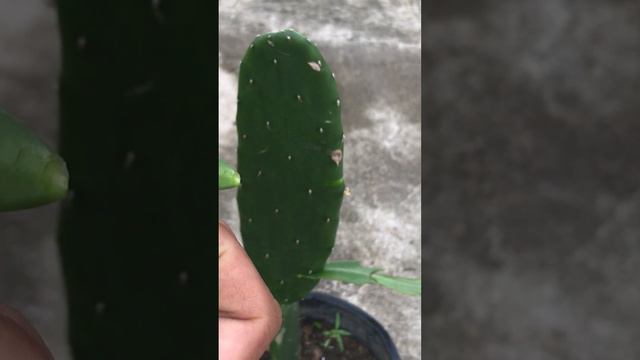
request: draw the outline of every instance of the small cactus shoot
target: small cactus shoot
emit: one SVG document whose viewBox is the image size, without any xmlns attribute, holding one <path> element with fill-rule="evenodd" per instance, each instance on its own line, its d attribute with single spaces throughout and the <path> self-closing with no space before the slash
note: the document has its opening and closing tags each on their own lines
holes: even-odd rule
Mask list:
<svg viewBox="0 0 640 360">
<path fill-rule="evenodd" d="M 343 131 L 341 121 L 341 102 L 334 77 L 329 66 L 314 44 L 293 29 L 258 36 L 248 49 L 241 63 L 239 80 L 237 126 L 239 142 L 238 149 L 238 170 L 242 177 L 242 186 L 237 193 L 241 222 L 241 231 L 245 248 L 276 299 L 282 304 L 290 304 L 302 299 L 319 281 L 306 275 L 322 272 L 334 245 L 343 195 L 345 188 L 343 177 Z"/>
<path fill-rule="evenodd" d="M 229 165 L 223 161 L 219 159 L 219 190 L 234 188 L 239 186 L 241 181 L 240 176 L 237 171 L 236 171 Z"/>
<path fill-rule="evenodd" d="M 62 158 L 53 152 L 42 142 L 26 128 L 20 124 L 9 114 L 0 109 L 0 211 L 9 211 L 30 208 L 53 202 L 66 196 L 68 184 L 68 174 L 66 165 Z"/>
</svg>

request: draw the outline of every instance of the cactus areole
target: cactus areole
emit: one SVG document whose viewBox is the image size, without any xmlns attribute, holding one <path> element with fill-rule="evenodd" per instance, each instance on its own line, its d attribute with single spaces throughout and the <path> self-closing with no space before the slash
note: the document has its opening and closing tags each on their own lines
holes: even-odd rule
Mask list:
<svg viewBox="0 0 640 360">
<path fill-rule="evenodd" d="M 238 171 L 242 176 L 242 185 L 237 192 L 241 222 L 241 231 L 245 248 L 276 299 L 283 304 L 290 304 L 303 298 L 319 281 L 306 277 L 322 270 L 333 248 L 338 225 L 340 207 L 345 189 L 343 177 L 343 131 L 341 121 L 341 103 L 333 73 L 315 45 L 293 29 L 258 36 L 248 49 L 241 63 L 239 82 L 237 124 L 239 142 L 238 149 Z"/>
</svg>

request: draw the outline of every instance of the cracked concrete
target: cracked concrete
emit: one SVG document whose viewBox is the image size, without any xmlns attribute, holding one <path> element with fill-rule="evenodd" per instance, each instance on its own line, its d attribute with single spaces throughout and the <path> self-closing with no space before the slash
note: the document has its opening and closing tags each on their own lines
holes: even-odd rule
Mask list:
<svg viewBox="0 0 640 360">
<path fill-rule="evenodd" d="M 640 359 L 640 312 L 637 305 L 640 301 L 640 227 L 640 132 L 638 92 L 640 88 L 640 5 L 635 1 L 505 0 L 486 0 L 470 2 L 459 1 L 426 3 L 424 62 L 427 70 L 424 77 L 425 107 L 423 183 L 425 191 L 424 216 L 426 312 L 424 324 L 428 359 L 582 359 Z"/>
</svg>

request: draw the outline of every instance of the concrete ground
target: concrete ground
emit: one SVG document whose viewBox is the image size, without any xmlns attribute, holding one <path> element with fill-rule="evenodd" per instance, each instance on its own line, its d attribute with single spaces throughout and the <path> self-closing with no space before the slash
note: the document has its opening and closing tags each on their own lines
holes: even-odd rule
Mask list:
<svg viewBox="0 0 640 360">
<path fill-rule="evenodd" d="M 335 72 L 342 99 L 343 121 L 347 138 L 345 148 L 345 177 L 353 195 L 344 202 L 338 237 L 332 258 L 361 260 L 368 265 L 377 265 L 394 274 L 419 277 L 421 273 L 421 184 L 420 177 L 421 155 L 420 132 L 420 7 L 417 1 L 388 0 L 384 1 L 257 1 L 228 0 L 220 2 L 219 67 L 220 92 L 219 129 L 220 156 L 235 164 L 236 133 L 233 124 L 235 117 L 238 67 L 245 50 L 257 34 L 292 27 L 315 41 Z M 421 359 L 421 311 L 419 298 L 408 298 L 374 286 L 359 287 L 322 281 L 317 290 L 337 295 L 365 309 L 387 328 L 395 342 L 403 359 Z M 221 216 L 237 229 L 238 219 L 234 196 L 234 192 L 222 194 L 219 206 Z"/>
<path fill-rule="evenodd" d="M 251 2 L 238 0 L 220 2 L 220 155 L 231 162 L 235 161 L 233 120 L 235 108 L 237 66 L 245 48 L 257 33 L 288 27 L 293 27 L 306 34 L 317 43 L 337 75 L 343 101 L 343 116 L 347 142 L 345 148 L 345 175 L 354 195 L 345 201 L 334 259 L 359 259 L 368 265 L 377 265 L 397 275 L 420 276 L 420 217 L 420 23 L 419 6 L 416 1 L 389 0 L 369 1 L 312 1 Z M 55 11 L 46 0 L 0 0 L 0 105 L 20 118 L 49 144 L 55 147 L 57 132 L 57 80 L 60 67 L 59 46 Z M 55 238 L 57 204 L 0 216 L 0 302 L 10 304 L 20 309 L 42 334 L 58 360 L 70 360 L 65 331 L 66 308 Z M 322 282 L 318 290 L 338 295 L 362 307 L 380 321 L 391 333 L 404 359 L 421 359 L 420 340 L 421 335 L 420 300 L 397 295 L 386 290 L 370 286 L 359 287 Z M 237 225 L 233 193 L 224 193 L 219 205 L 221 217 Z"/>
<path fill-rule="evenodd" d="M 427 359 L 520 360 L 617 360 L 640 359 L 640 170 L 640 2 L 617 0 L 489 0 L 471 1 L 455 0 L 426 2 L 423 58 L 426 68 L 423 87 L 425 107 L 423 184 L 425 196 L 423 224 L 426 256 L 424 333 Z"/>
</svg>

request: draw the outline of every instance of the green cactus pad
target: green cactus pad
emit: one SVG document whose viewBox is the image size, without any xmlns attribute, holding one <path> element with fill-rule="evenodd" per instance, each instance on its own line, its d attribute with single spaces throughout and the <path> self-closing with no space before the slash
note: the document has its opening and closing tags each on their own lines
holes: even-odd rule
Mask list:
<svg viewBox="0 0 640 360">
<path fill-rule="evenodd" d="M 273 294 L 280 303 L 287 304 L 302 299 L 319 281 L 303 276 L 321 271 L 333 248 L 339 219 L 339 213 L 345 187 L 343 177 L 343 132 L 340 113 L 341 105 L 336 82 L 329 66 L 316 47 L 307 38 L 291 29 L 258 36 L 247 51 L 240 67 L 237 122 L 239 142 L 238 151 L 238 170 L 244 181 L 238 193 L 242 238 L 247 251 Z"/>
<path fill-rule="evenodd" d="M 0 109 L 0 211 L 9 211 L 30 208 L 46 204 L 63 198 L 67 194 L 68 180 L 68 174 L 66 165 L 62 158 L 53 152 L 42 142 L 26 128 L 19 124 L 12 116 Z"/>
<path fill-rule="evenodd" d="M 59 228 L 59 244 L 67 293 L 69 342 L 74 360 L 215 359 L 216 321 L 217 238 L 216 209 L 218 191 L 212 187 L 214 173 L 211 168 L 218 154 L 215 137 L 217 112 L 217 4 L 208 0 L 181 1 L 121 0 L 57 0 L 63 55 L 60 83 L 60 150 L 72 172 L 70 188 L 74 195 L 64 204 Z"/>
</svg>

